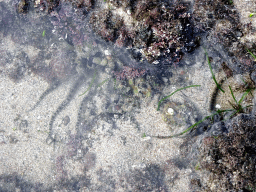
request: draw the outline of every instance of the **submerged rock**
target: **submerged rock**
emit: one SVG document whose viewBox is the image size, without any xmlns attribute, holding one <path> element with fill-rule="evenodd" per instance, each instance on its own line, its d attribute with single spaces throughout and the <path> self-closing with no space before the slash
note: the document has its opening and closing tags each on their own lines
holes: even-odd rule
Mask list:
<svg viewBox="0 0 256 192">
<path fill-rule="evenodd" d="M 51 21 L 62 38 L 74 45 L 82 44 L 84 40 L 81 29 L 86 26 L 84 17 L 88 18 L 93 29 L 100 36 L 107 41 L 113 42 L 116 47 L 126 47 L 132 50 L 133 56 L 139 60 L 144 58 L 151 63 L 169 65 L 179 63 L 185 53 L 193 51 L 199 44 L 199 39 L 198 34 L 204 32 L 208 33 L 209 43 L 222 44 L 232 58 L 234 56 L 234 62 L 237 68 L 236 71 L 249 71 L 253 69 L 255 62 L 248 49 L 255 55 L 256 53 L 255 22 L 245 19 L 245 14 L 242 8 L 244 4 L 238 0 L 234 1 L 220 0 L 196 0 L 192 3 L 175 0 L 166 1 L 162 0 L 137 0 L 133 1 L 127 0 L 123 1 L 115 0 L 98 1 L 94 0 L 58 0 L 32 1 L 22 0 L 17 5 L 17 11 L 25 15 L 31 9 L 35 10 L 40 13 L 52 14 Z M 73 4 L 73 9 L 67 9 L 67 4 Z M 78 13 L 76 17 L 75 13 Z"/>
<path fill-rule="evenodd" d="M 229 66 L 238 73 L 242 73 L 246 71 L 251 71 L 254 67 L 256 62 L 248 50 L 250 50 L 252 54 L 256 55 L 255 36 L 256 27 L 251 22 L 243 20 L 241 23 L 241 9 L 235 9 L 243 3 L 238 1 L 234 1 L 222 0 L 196 0 L 193 9 L 194 23 L 196 27 L 200 31 L 204 31 L 208 33 L 208 39 L 210 44 L 218 44 L 222 45 L 232 59 L 233 66 Z"/>
<path fill-rule="evenodd" d="M 256 189 L 256 141 L 256 120 L 255 116 L 247 114 L 241 114 L 222 125 L 227 132 L 224 133 L 217 136 L 208 136 L 203 139 L 200 149 L 199 162 L 197 170 L 202 170 L 203 175 L 199 183 L 201 185 L 201 189 L 208 191 L 237 191 L 241 190 L 252 191 Z"/>
<path fill-rule="evenodd" d="M 128 1 L 114 1 L 106 0 L 107 5 L 106 8 L 98 10 L 92 13 L 90 21 L 95 32 L 104 38 L 105 40 L 114 42 L 116 47 L 123 47 L 123 46 L 134 49 L 139 50 L 140 54 L 139 59 L 144 56 L 150 63 L 157 64 L 161 61 L 167 64 L 178 63 L 181 59 L 184 53 L 193 51 L 197 46 L 197 44 L 194 31 L 193 32 L 192 16 L 189 11 L 189 4 L 185 3 L 181 3 L 174 1 L 169 1 L 169 2 L 158 0 Z"/>
</svg>

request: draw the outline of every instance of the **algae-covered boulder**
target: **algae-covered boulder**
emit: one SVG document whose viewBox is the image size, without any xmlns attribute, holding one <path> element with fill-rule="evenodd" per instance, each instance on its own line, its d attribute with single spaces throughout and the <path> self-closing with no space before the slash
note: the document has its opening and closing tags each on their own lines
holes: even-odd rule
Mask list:
<svg viewBox="0 0 256 192">
<path fill-rule="evenodd" d="M 106 3 L 107 4 L 106 8 L 93 12 L 90 21 L 96 33 L 103 37 L 106 40 L 114 42 L 116 46 L 120 47 L 124 46 L 138 50 L 143 58 L 144 57 L 150 62 L 156 64 L 160 61 L 170 64 L 179 62 L 185 52 L 193 51 L 197 46 L 193 29 L 192 16 L 189 10 L 189 3 L 182 3 L 175 1 L 148 0 L 132 1 L 113 1 L 107 0 Z"/>
<path fill-rule="evenodd" d="M 202 144 L 200 150 L 201 151 L 199 160 L 198 169 L 204 171 L 200 182 L 201 188 L 207 191 L 256 191 L 256 120 L 255 116 L 247 114 L 240 114 L 232 119 L 231 121 L 225 123 L 225 126 L 222 122 L 222 127 L 224 126 L 228 133 L 221 134 L 217 136 L 210 136 L 206 137 L 202 140 Z"/>
</svg>

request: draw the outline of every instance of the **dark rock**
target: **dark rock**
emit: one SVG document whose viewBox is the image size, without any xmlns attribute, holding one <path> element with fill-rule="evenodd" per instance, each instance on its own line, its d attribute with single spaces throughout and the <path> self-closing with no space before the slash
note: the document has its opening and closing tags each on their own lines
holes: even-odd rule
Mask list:
<svg viewBox="0 0 256 192">
<path fill-rule="evenodd" d="M 208 179 L 205 183 L 201 182 L 202 186 L 202 189 L 206 190 L 217 191 L 237 191 L 247 189 L 251 189 L 248 191 L 252 191 L 256 189 L 256 142 L 256 120 L 255 116 L 247 114 L 241 114 L 224 124 L 225 126 L 228 132 L 217 136 L 209 136 L 204 138 L 200 149 L 201 151 L 199 156 L 200 168 L 206 170 L 211 173 L 206 176 Z M 213 127 L 214 128 L 220 129 L 224 127 L 223 123 L 220 127 L 220 123 L 216 123 Z M 218 182 L 218 185 L 213 184 Z"/>
<path fill-rule="evenodd" d="M 17 9 L 19 13 L 26 13 L 24 14 L 28 13 L 28 12 L 31 7 L 31 0 L 21 0 L 18 5 Z"/>
<path fill-rule="evenodd" d="M 17 140 L 14 136 L 10 135 L 9 138 L 9 142 L 12 144 L 16 144 L 18 142 L 18 138 Z"/>
<path fill-rule="evenodd" d="M 148 165 L 143 169 L 137 169 L 131 172 L 131 174 L 127 175 L 127 182 L 131 185 L 133 190 L 131 191 L 144 191 L 142 192 L 151 191 L 167 191 L 167 188 L 165 184 L 165 179 L 164 181 L 165 175 L 164 170 L 161 169 L 160 166 L 152 164 L 153 165 Z"/>
<path fill-rule="evenodd" d="M 224 123 L 222 122 L 217 122 L 219 123 L 215 123 L 208 132 L 210 134 L 214 136 L 217 136 L 223 134 L 225 132 L 227 132 L 227 130 Z"/>
<path fill-rule="evenodd" d="M 256 71 L 253 71 L 251 74 L 251 78 L 254 83 L 256 84 Z"/>
</svg>

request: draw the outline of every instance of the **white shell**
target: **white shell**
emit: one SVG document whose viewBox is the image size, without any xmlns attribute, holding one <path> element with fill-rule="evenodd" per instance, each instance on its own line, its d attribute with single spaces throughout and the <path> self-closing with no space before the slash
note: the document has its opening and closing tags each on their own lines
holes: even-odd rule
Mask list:
<svg viewBox="0 0 256 192">
<path fill-rule="evenodd" d="M 216 104 L 215 108 L 218 109 L 220 109 L 222 107 L 218 104 Z"/>
<path fill-rule="evenodd" d="M 173 115 L 174 114 L 174 110 L 172 108 L 168 108 L 167 112 L 169 115 Z"/>
</svg>

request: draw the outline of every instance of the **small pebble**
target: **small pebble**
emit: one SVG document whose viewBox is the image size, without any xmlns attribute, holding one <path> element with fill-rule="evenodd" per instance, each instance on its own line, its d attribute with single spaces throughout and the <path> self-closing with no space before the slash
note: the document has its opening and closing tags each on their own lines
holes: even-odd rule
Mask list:
<svg viewBox="0 0 256 192">
<path fill-rule="evenodd" d="M 15 137 L 11 135 L 10 137 L 9 135 L 9 142 L 12 144 L 16 144 L 18 141 Z"/>
<path fill-rule="evenodd" d="M 69 124 L 68 123 L 70 122 L 70 117 L 69 116 L 65 116 L 63 119 L 63 123 L 65 126 Z"/>
<path fill-rule="evenodd" d="M 149 136 L 145 137 L 144 138 L 143 136 L 142 141 L 146 141 L 151 139 L 151 137 Z"/>
<path fill-rule="evenodd" d="M 156 65 L 159 64 L 159 61 L 155 60 L 157 61 L 153 61 L 152 64 Z"/>
</svg>

